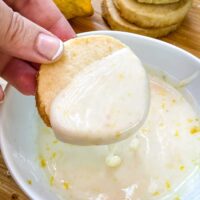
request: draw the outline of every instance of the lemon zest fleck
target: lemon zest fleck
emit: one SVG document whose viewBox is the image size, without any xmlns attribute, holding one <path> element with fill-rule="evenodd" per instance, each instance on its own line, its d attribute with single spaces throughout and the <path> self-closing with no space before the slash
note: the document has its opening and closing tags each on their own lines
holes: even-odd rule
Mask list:
<svg viewBox="0 0 200 200">
<path fill-rule="evenodd" d="M 32 185 L 32 180 L 28 179 L 27 182 L 29 185 Z"/>
<path fill-rule="evenodd" d="M 50 182 L 50 186 L 53 186 L 54 182 L 54 176 L 51 176 L 50 179 L 49 184 Z"/>
<path fill-rule="evenodd" d="M 53 144 L 57 144 L 58 142 L 59 141 L 55 140 L 54 139 Z"/>
<path fill-rule="evenodd" d="M 53 152 L 51 157 L 54 159 L 55 157 L 56 159 L 57 153 L 56 152 Z"/>
<path fill-rule="evenodd" d="M 115 135 L 115 138 L 118 139 L 121 137 L 121 133 L 119 132 L 118 131 Z"/>
<path fill-rule="evenodd" d="M 166 104 L 164 103 L 162 103 L 161 106 L 164 111 L 166 108 Z"/>
<path fill-rule="evenodd" d="M 63 187 L 65 190 L 69 189 L 69 183 L 65 182 L 63 182 Z"/>
<path fill-rule="evenodd" d="M 179 167 L 180 171 L 184 171 L 185 170 L 185 166 L 183 165 L 182 165 Z"/>
<path fill-rule="evenodd" d="M 45 159 L 41 157 L 40 160 L 40 166 L 43 168 L 47 167 L 46 166 L 46 160 Z"/>
<path fill-rule="evenodd" d="M 148 133 L 150 130 L 147 128 L 141 128 L 142 133 Z"/>
<path fill-rule="evenodd" d="M 160 192 L 157 191 L 153 193 L 153 196 L 157 196 L 160 195 Z"/>
<path fill-rule="evenodd" d="M 176 200 L 180 200 L 182 199 L 178 196 L 177 196 L 173 199 Z"/>
<path fill-rule="evenodd" d="M 179 132 L 180 131 L 176 130 L 175 135 L 177 138 L 179 136 Z"/>
<path fill-rule="evenodd" d="M 171 189 L 171 184 L 169 180 L 168 179 L 165 183 L 166 188 L 169 190 Z"/>
<path fill-rule="evenodd" d="M 193 121 L 194 120 L 190 118 L 188 119 L 187 120 L 188 123 L 192 123 Z"/>
<path fill-rule="evenodd" d="M 200 132 L 200 126 L 195 126 L 191 128 L 190 133 L 192 135 L 194 135 Z"/>
<path fill-rule="evenodd" d="M 176 99 L 172 99 L 172 103 L 175 104 L 176 103 Z"/>
</svg>

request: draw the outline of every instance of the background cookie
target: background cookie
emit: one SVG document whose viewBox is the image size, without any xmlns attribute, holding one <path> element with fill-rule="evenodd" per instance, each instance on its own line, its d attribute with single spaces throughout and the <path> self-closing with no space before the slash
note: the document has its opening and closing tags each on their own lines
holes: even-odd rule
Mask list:
<svg viewBox="0 0 200 200">
<path fill-rule="evenodd" d="M 184 18 L 187 12 L 191 6 L 192 1 L 190 0 L 180 0 L 179 2 L 171 4 L 159 5 L 139 3 L 135 0 L 113 0 L 113 1 L 115 5 L 118 9 L 120 13 L 121 16 L 131 23 L 134 23 L 140 27 L 160 27 L 171 26 L 169 25 L 180 23 Z"/>
<path fill-rule="evenodd" d="M 154 37 L 161 37 L 166 35 L 175 30 L 179 25 L 180 24 L 175 24 L 170 26 L 159 28 L 141 28 L 135 25 L 128 22 L 122 18 L 121 17 L 114 5 L 112 1 L 113 0 L 103 0 L 102 5 L 102 11 L 104 19 L 106 20 L 111 27 L 111 28 L 115 30 L 126 31 L 144 35 Z"/>
</svg>

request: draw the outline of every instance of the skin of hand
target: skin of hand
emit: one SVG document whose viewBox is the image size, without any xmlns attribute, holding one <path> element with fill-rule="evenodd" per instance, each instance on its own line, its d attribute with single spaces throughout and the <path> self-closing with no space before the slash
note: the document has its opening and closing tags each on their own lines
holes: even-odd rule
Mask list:
<svg viewBox="0 0 200 200">
<path fill-rule="evenodd" d="M 63 42 L 71 38 L 75 37 L 75 33 L 65 18 L 53 2 L 52 0 L 0 0 L 0 75 L 22 93 L 26 95 L 35 95 L 37 69 L 38 70 L 40 65 L 35 63 L 50 63 L 55 61 L 63 54 Z M 0 101 L 4 99 L 4 94 L 0 85 Z"/>
</svg>

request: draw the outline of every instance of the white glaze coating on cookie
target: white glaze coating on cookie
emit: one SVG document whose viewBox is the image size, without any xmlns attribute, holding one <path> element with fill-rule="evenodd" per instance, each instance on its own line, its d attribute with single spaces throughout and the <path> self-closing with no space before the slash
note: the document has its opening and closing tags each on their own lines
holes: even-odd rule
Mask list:
<svg viewBox="0 0 200 200">
<path fill-rule="evenodd" d="M 108 56 L 89 65 L 76 76 L 74 78 L 71 83 L 58 94 L 52 103 L 50 111 L 50 119 L 51 125 L 57 137 L 64 142 L 83 145 L 100 144 L 108 144 L 128 137 L 132 133 L 137 130 L 144 120 L 145 116 L 147 113 L 149 105 L 149 94 L 148 79 L 145 70 L 136 55 L 127 47 L 119 50 Z"/>
</svg>

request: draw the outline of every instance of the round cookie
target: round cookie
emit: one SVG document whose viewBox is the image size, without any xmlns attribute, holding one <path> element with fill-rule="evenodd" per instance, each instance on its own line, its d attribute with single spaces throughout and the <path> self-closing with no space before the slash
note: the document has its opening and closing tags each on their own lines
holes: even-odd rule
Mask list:
<svg viewBox="0 0 200 200">
<path fill-rule="evenodd" d="M 128 22 L 122 18 L 121 17 L 118 12 L 113 3 L 112 0 L 103 0 L 102 5 L 102 13 L 103 17 L 108 23 L 111 27 L 111 28 L 115 30 L 131 32 L 148 36 L 158 38 L 156 37 L 161 37 L 166 35 L 175 30 L 176 30 L 179 25 L 180 24 L 175 24 L 170 26 L 159 28 L 142 28 Z"/>
<path fill-rule="evenodd" d="M 36 101 L 36 105 L 40 115 L 43 120 L 47 126 L 51 126 L 49 118 L 50 111 L 50 107 L 53 100 L 59 92 L 69 84 L 77 74 L 87 66 L 95 61 L 107 56 L 120 49 L 126 47 L 122 43 L 109 36 L 91 36 L 87 37 L 83 37 L 70 40 L 64 43 L 64 54 L 60 60 L 52 64 L 45 64 L 41 65 L 37 79 Z"/>
<path fill-rule="evenodd" d="M 148 28 L 155 27 L 160 27 L 171 26 L 169 25 L 180 23 L 184 18 L 188 11 L 191 6 L 192 1 L 190 0 L 180 0 L 179 2 L 171 4 L 160 5 L 150 4 L 145 4 L 139 3 L 135 0 L 113 0 L 114 4 L 119 11 L 121 16 L 125 19 L 131 23 L 133 23 L 140 27 Z"/>
</svg>

